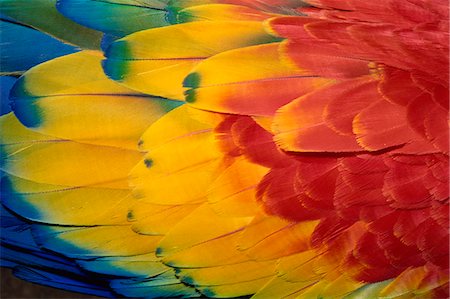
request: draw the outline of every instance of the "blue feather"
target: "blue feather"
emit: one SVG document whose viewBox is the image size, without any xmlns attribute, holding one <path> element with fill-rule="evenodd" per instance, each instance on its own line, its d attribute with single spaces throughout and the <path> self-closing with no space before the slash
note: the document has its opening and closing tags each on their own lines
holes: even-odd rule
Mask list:
<svg viewBox="0 0 450 299">
<path fill-rule="evenodd" d="M 169 24 L 166 19 L 167 12 L 164 8 L 156 7 L 152 7 L 145 5 L 137 5 L 131 0 L 129 4 L 123 3 L 115 3 L 112 1 L 73 0 L 72 0 L 59 0 L 57 4 L 57 8 L 62 14 L 78 23 L 90 28 L 121 37 L 128 34 L 141 30 L 151 28 L 164 26 Z"/>
<path fill-rule="evenodd" d="M 111 298 L 116 296 L 108 290 L 108 285 L 106 281 L 102 281 L 93 277 L 81 277 L 74 275 L 71 276 L 70 273 L 61 273 L 60 275 L 39 269 L 34 269 L 26 267 L 16 267 L 13 273 L 19 278 L 27 280 L 31 282 L 53 287 L 75 292 L 83 293 L 98 296 Z"/>
<path fill-rule="evenodd" d="M 60 56 L 69 54 L 79 51 L 76 47 L 65 44 L 50 36 L 24 25 L 10 21 L 6 21 L 3 17 L 0 23 L 2 50 L 0 64 L 0 68 L 3 73 L 9 73 L 22 72 L 38 64 Z"/>
<path fill-rule="evenodd" d="M 0 104 L 1 102 L 0 111 L 0 115 L 3 115 L 8 113 L 12 110 L 11 109 L 9 102 L 9 94 L 12 87 L 16 81 L 17 80 L 15 77 L 9 76 L 0 76 Z"/>
</svg>

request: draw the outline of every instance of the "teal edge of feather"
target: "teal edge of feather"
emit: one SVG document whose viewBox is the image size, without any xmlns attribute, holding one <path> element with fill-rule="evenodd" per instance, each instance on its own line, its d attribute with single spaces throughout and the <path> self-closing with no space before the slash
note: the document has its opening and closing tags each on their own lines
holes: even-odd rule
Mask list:
<svg viewBox="0 0 450 299">
<path fill-rule="evenodd" d="M 152 97 L 152 100 L 155 101 L 159 101 L 159 106 L 163 111 L 163 112 L 167 113 L 176 108 L 184 104 L 184 102 L 178 100 L 174 100 L 160 97 Z M 154 161 L 150 159 L 147 159 L 143 162 L 145 163 L 147 167 L 151 167 L 154 163 Z"/>
<path fill-rule="evenodd" d="M 102 66 L 104 71 L 107 76 L 113 80 L 121 82 L 124 78 L 128 72 L 127 61 L 126 59 L 130 59 L 130 50 L 127 42 L 122 40 L 118 40 L 110 45 L 105 52 L 106 59 L 102 61 Z"/>
<path fill-rule="evenodd" d="M 182 23 L 184 22 L 180 20 L 180 9 L 175 6 L 167 6 L 166 11 L 167 9 L 166 19 L 169 24 L 177 24 Z"/>
<path fill-rule="evenodd" d="M 26 90 L 26 81 L 25 77 L 21 77 L 14 85 L 10 93 L 10 100 L 12 109 L 14 113 L 21 123 L 27 127 L 32 128 L 39 127 L 42 123 L 42 112 L 40 108 L 36 105 L 36 101 L 38 98 L 30 94 Z"/>
<path fill-rule="evenodd" d="M 195 72 L 191 73 L 187 76 L 186 77 L 183 82 L 183 87 L 192 88 L 198 88 L 200 84 L 201 78 L 200 74 L 198 72 Z"/>
<path fill-rule="evenodd" d="M 198 72 L 194 72 L 192 73 L 191 73 L 187 76 L 186 77 L 183 82 L 183 87 L 189 88 L 191 89 L 186 90 L 185 93 L 185 98 L 186 102 L 190 103 L 194 103 L 196 100 L 196 90 L 194 90 L 200 86 L 201 78 L 200 74 Z"/>
</svg>

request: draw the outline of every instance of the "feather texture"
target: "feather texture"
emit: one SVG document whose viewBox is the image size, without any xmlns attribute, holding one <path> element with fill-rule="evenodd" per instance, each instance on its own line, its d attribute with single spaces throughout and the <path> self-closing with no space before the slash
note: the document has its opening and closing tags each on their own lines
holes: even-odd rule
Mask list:
<svg viewBox="0 0 450 299">
<path fill-rule="evenodd" d="M 11 113 L 2 102 L 1 131 L 1 265 L 13 268 L 18 277 L 37 283 L 103 297 L 155 298 L 192 297 L 231 298 L 250 295 L 254 298 L 447 298 L 449 274 L 448 77 L 448 2 L 444 1 L 402 0 L 363 1 L 309 0 L 110 0 L 4 1 L 1 32 L 7 50 L 1 53 L 2 101 L 11 101 Z M 29 55 L 28 48 L 40 50 L 41 55 Z"/>
</svg>

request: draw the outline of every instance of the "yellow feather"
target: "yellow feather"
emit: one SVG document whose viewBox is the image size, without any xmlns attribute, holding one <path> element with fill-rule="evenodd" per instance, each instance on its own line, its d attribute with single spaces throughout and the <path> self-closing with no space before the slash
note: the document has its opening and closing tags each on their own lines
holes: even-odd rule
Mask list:
<svg viewBox="0 0 450 299">
<path fill-rule="evenodd" d="M 228 234 L 232 234 L 240 230 L 248 224 L 251 218 L 247 217 L 219 217 L 206 203 L 198 208 L 172 228 L 161 241 L 159 246 L 163 256 L 170 255 L 178 251 L 193 247 L 197 245 L 207 243 L 219 238 Z"/>
</svg>

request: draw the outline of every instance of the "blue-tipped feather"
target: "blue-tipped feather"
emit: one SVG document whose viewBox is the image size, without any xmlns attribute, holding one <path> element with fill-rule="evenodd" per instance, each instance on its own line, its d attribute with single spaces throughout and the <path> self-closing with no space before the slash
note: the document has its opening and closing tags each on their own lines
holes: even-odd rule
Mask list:
<svg viewBox="0 0 450 299">
<path fill-rule="evenodd" d="M 78 230 L 85 229 L 85 227 L 69 227 L 48 225 L 32 224 L 32 230 L 33 236 L 38 244 L 44 248 L 52 251 L 64 253 L 67 256 L 71 258 L 83 258 L 96 257 L 98 256 L 88 250 L 75 245 L 60 238 L 60 235 L 74 230 Z"/>
<path fill-rule="evenodd" d="M 79 269 L 73 261 L 55 254 L 51 252 L 43 251 L 36 243 L 31 232 L 31 225 L 27 222 L 21 220 L 9 212 L 1 205 L 1 238 L 2 242 L 1 255 L 1 260 L 7 261 L 12 265 L 21 265 L 45 267 L 51 269 L 53 268 L 67 271 L 73 273 L 79 272 Z"/>
<path fill-rule="evenodd" d="M 19 80 L 16 81 L 10 92 L 10 99 L 11 107 L 14 112 L 16 116 L 22 123 L 24 125 L 31 128 L 35 128 L 40 126 L 42 121 L 42 114 L 39 108 L 34 102 L 38 99 L 27 93 L 25 85 L 26 77 L 22 76 Z"/>
<path fill-rule="evenodd" d="M 173 271 L 169 271 L 160 275 L 147 278 L 116 279 L 111 281 L 111 286 L 115 292 L 128 297 L 134 297 L 157 298 L 164 297 L 168 298 L 181 297 L 200 297 L 200 295 L 194 288 L 190 288 L 180 282 L 175 276 Z"/>
<path fill-rule="evenodd" d="M 0 193 L 2 197 L 2 204 L 14 211 L 20 211 L 22 217 L 34 220 L 40 218 L 40 214 L 38 210 L 31 205 L 26 201 L 25 195 L 14 189 L 13 185 L 9 176 L 5 176 L 1 178 L 0 189 Z"/>
<path fill-rule="evenodd" d="M 132 1 L 116 3 L 112 0 L 108 1 L 76 0 L 59 0 L 57 3 L 57 8 L 62 14 L 78 23 L 90 28 L 95 29 L 110 34 L 118 36 L 123 36 L 141 30 L 157 27 L 165 26 L 169 24 L 166 18 L 167 12 L 160 1 L 154 1 L 155 5 L 151 5 L 152 1 L 147 5 L 137 5 L 136 1 Z"/>
<path fill-rule="evenodd" d="M 3 115 L 8 113 L 12 110 L 11 109 L 9 101 L 9 94 L 11 89 L 15 82 L 16 82 L 17 78 L 10 76 L 0 76 L 0 104 L 1 102 L 0 111 L 0 115 Z"/>
<path fill-rule="evenodd" d="M 131 56 L 129 46 L 127 42 L 122 40 L 118 41 L 113 43 L 105 52 L 105 56 L 107 59 L 102 62 L 103 69 L 106 75 L 110 78 L 117 81 L 121 81 L 128 72 L 127 66 L 127 62 L 121 58 L 127 59 Z"/>
<path fill-rule="evenodd" d="M 84 274 L 75 264 L 73 261 L 60 257 L 52 253 L 41 251 L 30 251 L 32 250 L 25 251 L 15 247 L 11 246 L 1 246 L 1 252 L 2 258 L 0 259 L 10 262 L 13 266 L 20 265 L 24 265 L 29 267 L 33 267 L 53 269 L 58 269 L 58 271 L 66 271 L 70 273 Z"/>
<path fill-rule="evenodd" d="M 146 277 L 150 275 L 157 275 L 169 270 L 169 268 L 165 266 L 159 261 L 155 259 L 153 253 L 150 254 L 120 257 L 105 257 L 94 259 L 76 261 L 84 269 L 95 272 L 113 276 L 130 277 Z"/>
<path fill-rule="evenodd" d="M 2 244 L 6 244 L 10 245 L 31 250 L 39 250 L 38 246 L 34 240 L 30 230 L 30 224 L 18 218 L 9 212 L 0 204 L 1 216 L 1 228 L 0 235 Z"/>
</svg>

